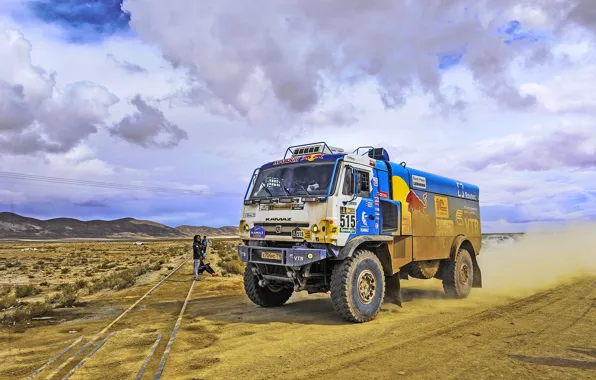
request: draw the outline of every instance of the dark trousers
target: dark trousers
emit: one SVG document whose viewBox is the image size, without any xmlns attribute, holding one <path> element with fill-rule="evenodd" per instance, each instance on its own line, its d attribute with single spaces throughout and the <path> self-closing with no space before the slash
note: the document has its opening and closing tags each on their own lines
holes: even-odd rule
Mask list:
<svg viewBox="0 0 596 380">
<path fill-rule="evenodd" d="M 200 260 L 195 260 L 194 272 L 195 276 L 197 276 L 205 271 L 209 272 L 208 273 L 213 275 L 216 272 L 209 266 L 211 265 L 204 263 L 203 259 L 198 259 Z"/>
</svg>

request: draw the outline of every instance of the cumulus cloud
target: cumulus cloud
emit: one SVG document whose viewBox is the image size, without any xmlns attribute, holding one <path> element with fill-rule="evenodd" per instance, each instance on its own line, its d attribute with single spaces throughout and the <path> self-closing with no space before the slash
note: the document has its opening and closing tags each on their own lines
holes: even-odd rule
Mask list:
<svg viewBox="0 0 596 380">
<path fill-rule="evenodd" d="M 115 58 L 113 54 L 108 54 L 108 59 L 109 59 L 119 67 L 126 72 L 130 74 L 147 73 L 148 71 L 147 69 L 137 64 L 126 61 L 121 61 Z"/>
<path fill-rule="evenodd" d="M 580 11 L 589 4 L 589 0 L 548 1 L 544 0 L 487 0 L 472 6 L 469 1 L 457 0 L 447 2 L 439 0 L 421 2 L 341 0 L 318 2 L 264 0 L 243 4 L 226 1 L 197 2 L 192 0 L 126 0 L 123 7 L 132 14 L 131 26 L 144 39 L 161 47 L 166 58 L 175 65 L 189 69 L 200 85 L 203 96 L 196 101 L 208 101 L 207 94 L 245 117 L 253 110 L 264 103 L 254 99 L 271 98 L 280 109 L 292 113 L 308 112 L 317 106 L 328 87 L 348 76 L 353 81 L 371 78 L 378 82 L 380 99 L 387 108 L 403 107 L 411 91 L 419 89 L 433 97 L 436 102 L 445 104 L 453 96 L 444 93 L 442 73 L 438 69 L 445 55 L 455 56 L 460 65 L 471 73 L 478 88 L 501 105 L 512 108 L 524 108 L 536 103 L 533 95 L 520 93 L 507 71 L 513 62 L 540 63 L 550 55 L 550 42 L 521 29 L 520 23 L 508 24 L 513 16 L 522 17 L 530 26 L 543 25 L 546 21 L 562 28 L 591 27 L 591 20 Z M 465 101 L 459 99 L 453 103 L 454 107 L 465 108 Z"/>
<path fill-rule="evenodd" d="M 527 83 L 520 86 L 521 92 L 535 96 L 547 112 L 554 113 L 579 113 L 596 114 L 596 97 L 593 92 L 596 75 L 596 65 L 588 65 L 581 67 L 576 67 L 567 70 L 545 83 Z"/>
<path fill-rule="evenodd" d="M 124 118 L 110 128 L 110 134 L 118 136 L 131 143 L 147 148 L 171 148 L 176 146 L 183 140 L 189 139 L 187 133 L 176 125 L 167 120 L 161 111 L 145 102 L 139 94 L 132 99 L 131 103 L 136 107 L 137 111 L 132 115 L 125 116 Z"/>
<path fill-rule="evenodd" d="M 88 136 L 96 132 L 109 114 L 108 109 L 118 102 L 118 98 L 103 87 L 89 82 L 80 82 L 69 85 L 63 90 L 56 88 L 54 74 L 49 74 L 39 67 L 33 65 L 31 61 L 31 45 L 18 30 L 8 30 L 0 33 L 0 109 L 2 113 L 0 120 L 0 151 L 4 153 L 21 154 L 31 154 L 39 152 L 54 153 L 67 152 Z"/>
<path fill-rule="evenodd" d="M 595 122 L 591 121 L 585 125 L 577 124 L 564 124 L 559 128 L 555 129 L 549 128 L 536 128 L 529 130 L 524 134 L 514 134 L 498 139 L 487 140 L 478 144 L 473 159 L 468 160 L 468 167 L 478 171 L 490 166 L 501 166 L 516 170 L 541 171 L 565 168 L 591 168 L 596 167 L 596 143 Z"/>
</svg>

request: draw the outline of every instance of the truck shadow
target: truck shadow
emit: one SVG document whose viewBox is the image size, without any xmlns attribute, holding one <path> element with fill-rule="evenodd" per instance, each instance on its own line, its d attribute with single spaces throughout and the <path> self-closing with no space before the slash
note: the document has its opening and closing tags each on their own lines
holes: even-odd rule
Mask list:
<svg viewBox="0 0 596 380">
<path fill-rule="evenodd" d="M 217 322 L 232 323 L 267 324 L 277 322 L 294 324 L 317 325 L 348 325 L 352 323 L 343 320 L 335 311 L 329 294 L 306 295 L 300 294 L 293 295 L 289 302 L 280 307 L 270 308 L 263 308 L 253 304 L 244 294 L 235 294 L 233 295 L 221 295 L 213 297 L 197 298 L 190 301 L 187 306 L 186 315 L 190 318 L 206 319 Z M 446 299 L 444 292 L 432 289 L 410 289 L 402 289 L 402 302 L 409 302 L 418 299 Z M 386 301 L 381 312 L 388 308 L 398 308 L 394 305 Z"/>
<path fill-rule="evenodd" d="M 596 360 L 583 360 L 554 357 L 532 357 L 524 355 L 509 355 L 510 358 L 532 364 L 550 366 L 588 370 L 596 370 Z M 584 356 L 589 356 L 596 359 L 596 349 L 588 348 L 581 348 L 573 347 L 568 350 Z"/>
</svg>

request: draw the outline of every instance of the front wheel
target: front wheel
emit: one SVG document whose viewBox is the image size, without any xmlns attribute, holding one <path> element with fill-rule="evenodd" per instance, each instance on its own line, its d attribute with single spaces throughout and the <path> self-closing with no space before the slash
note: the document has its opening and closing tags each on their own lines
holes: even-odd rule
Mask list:
<svg viewBox="0 0 596 380">
<path fill-rule="evenodd" d="M 244 277 L 244 285 L 245 291 L 249 299 L 258 306 L 265 307 L 276 307 L 281 306 L 286 303 L 293 293 L 293 288 L 288 287 L 281 285 L 266 285 L 265 287 L 261 287 L 258 282 L 259 282 L 258 277 L 253 273 L 252 268 L 256 266 L 250 262 L 245 268 Z"/>
<path fill-rule="evenodd" d="M 331 280 L 331 297 L 335 310 L 347 321 L 360 323 L 369 321 L 375 318 L 381 307 L 385 292 L 385 280 L 381 262 L 376 255 L 367 250 L 357 250 L 354 255 L 335 265 L 333 269 Z"/>
<path fill-rule="evenodd" d="M 443 282 L 443 287 L 446 294 L 449 298 L 466 298 L 470 293 L 473 282 L 473 263 L 469 252 L 462 247 L 458 252 L 454 259 L 443 260 L 441 273 Z"/>
</svg>

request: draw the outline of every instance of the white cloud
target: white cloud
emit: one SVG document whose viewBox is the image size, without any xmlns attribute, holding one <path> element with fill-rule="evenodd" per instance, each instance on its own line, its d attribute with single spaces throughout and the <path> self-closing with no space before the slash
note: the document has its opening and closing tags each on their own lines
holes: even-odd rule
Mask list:
<svg viewBox="0 0 596 380">
<path fill-rule="evenodd" d="M 251 170 L 265 162 L 280 158 L 288 145 L 320 141 L 349 149 L 368 144 L 388 148 L 395 162 L 480 185 L 482 204 L 490 210 L 502 209 L 504 224 L 487 220 L 484 227 L 505 228 L 512 219 L 535 220 L 578 218 L 596 214 L 596 176 L 590 174 L 596 141 L 593 126 L 596 105 L 591 96 L 596 60 L 590 49 L 589 20 L 575 15 L 567 25 L 546 1 L 489 1 L 470 9 L 470 18 L 462 18 L 464 2 L 412 4 L 402 13 L 394 12 L 402 3 L 385 0 L 368 3 L 355 10 L 355 2 L 333 1 L 319 4 L 263 2 L 268 7 L 228 7 L 225 2 L 199 3 L 187 0 L 159 1 L 125 0 L 125 6 L 133 11 L 133 26 L 147 44 L 133 38 L 111 38 L 99 44 L 65 44 L 55 28 L 0 19 L 0 25 L 19 28 L 33 45 L 29 64 L 22 64 L 23 43 L 0 51 L 0 78 L 9 84 L 0 88 L 0 140 L 27 124 L 33 133 L 23 136 L 21 145 L 44 142 L 45 153 L 29 156 L 0 153 L 0 170 L 60 177 L 224 193 L 243 193 Z M 79 204 L 98 200 L 159 221 L 194 220 L 235 220 L 241 204 L 226 201 L 217 211 L 167 209 L 159 195 L 97 188 L 69 187 L 47 183 L 27 185 L 22 182 L 1 188 L 31 201 L 60 196 Z M 531 46 L 527 40 L 506 45 L 492 33 L 512 17 L 519 19 L 524 30 L 562 27 L 554 37 Z M 447 71 L 438 71 L 436 53 L 457 51 L 467 45 L 461 64 Z M 582 196 L 580 209 L 572 209 L 564 200 Z M 47 142 L 60 141 L 63 153 L 53 153 Z M 129 196 L 140 200 L 133 205 L 117 202 Z M 52 122 L 45 129 L 33 121 L 43 118 Z M 184 209 L 191 196 L 174 200 Z M 85 123 L 62 122 L 61 115 Z M 433 23 L 436 18 L 454 23 Z M 505 215 L 513 204 L 516 213 Z M 169 145 L 171 150 L 154 148 Z"/>
<path fill-rule="evenodd" d="M 594 84 L 596 81 L 596 64 L 579 67 L 573 67 L 557 75 L 552 79 L 544 83 L 526 83 L 521 85 L 520 89 L 521 93 L 526 94 L 534 95 L 548 112 L 557 113 L 579 113 L 596 114 L 596 97 L 593 92 Z"/>
</svg>

